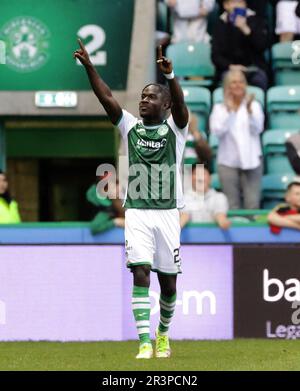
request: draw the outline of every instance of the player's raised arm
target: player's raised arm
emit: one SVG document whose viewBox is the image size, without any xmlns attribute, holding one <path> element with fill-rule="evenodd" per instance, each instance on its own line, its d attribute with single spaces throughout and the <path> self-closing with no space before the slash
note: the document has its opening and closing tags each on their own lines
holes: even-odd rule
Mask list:
<svg viewBox="0 0 300 391">
<path fill-rule="evenodd" d="M 80 48 L 74 52 L 74 58 L 77 58 L 82 64 L 85 67 L 90 83 L 95 94 L 104 108 L 108 116 L 113 124 L 117 124 L 122 114 L 122 110 L 118 102 L 114 98 L 110 89 L 107 85 L 101 78 L 90 60 L 88 53 L 80 39 L 78 41 Z"/>
<path fill-rule="evenodd" d="M 184 101 L 184 97 L 182 89 L 177 80 L 174 76 L 173 68 L 171 60 L 167 58 L 162 55 L 162 48 L 160 45 L 159 50 L 157 63 L 159 64 L 160 69 L 167 79 L 171 95 L 172 101 L 171 111 L 175 123 L 178 127 L 182 129 L 187 125 L 188 121 L 188 110 Z"/>
</svg>

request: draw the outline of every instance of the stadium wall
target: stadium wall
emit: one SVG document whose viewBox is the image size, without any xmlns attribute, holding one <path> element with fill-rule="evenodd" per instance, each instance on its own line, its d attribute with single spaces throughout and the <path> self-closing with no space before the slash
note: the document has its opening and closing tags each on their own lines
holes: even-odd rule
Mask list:
<svg viewBox="0 0 300 391">
<path fill-rule="evenodd" d="M 136 338 L 130 303 L 132 282 L 132 276 L 126 268 L 123 241 L 123 230 L 112 230 L 116 241 L 109 243 L 107 233 L 98 236 L 98 243 L 92 242 L 87 223 L 67 224 L 60 225 L 40 224 L 39 228 L 31 226 L 17 228 L 12 226 L 0 227 L 0 340 L 47 340 L 70 341 L 127 340 Z M 181 252 L 183 272 L 178 279 L 178 294 L 176 314 L 172 328 L 172 339 L 223 339 L 244 338 L 293 339 L 300 338 L 300 291 L 299 232 L 296 244 L 293 230 L 285 230 L 273 241 L 268 241 L 268 227 L 232 227 L 230 234 L 236 229 L 233 242 L 221 238 L 216 227 L 199 227 L 187 227 L 184 231 Z M 158 305 L 159 288 L 154 274 L 151 283 L 152 323 L 152 337 L 159 317 Z M 191 238 L 198 236 L 198 244 L 188 240 L 187 232 L 192 233 Z M 285 238 L 286 242 L 279 242 L 279 238 Z M 211 243 L 205 243 L 209 236 Z"/>
</svg>

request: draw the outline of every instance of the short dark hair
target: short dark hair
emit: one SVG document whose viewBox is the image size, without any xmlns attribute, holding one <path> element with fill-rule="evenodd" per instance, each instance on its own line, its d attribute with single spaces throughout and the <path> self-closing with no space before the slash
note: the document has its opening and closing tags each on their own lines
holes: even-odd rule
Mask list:
<svg viewBox="0 0 300 391">
<path fill-rule="evenodd" d="M 168 86 L 158 83 L 149 83 L 143 88 L 143 92 L 147 87 L 154 85 L 152 86 L 156 86 L 159 90 L 160 93 L 164 96 L 165 100 L 169 102 L 170 106 L 171 104 L 171 94 Z"/>
<path fill-rule="evenodd" d="M 299 186 L 300 188 L 300 182 L 298 181 L 294 181 L 290 183 L 289 184 L 287 187 L 287 192 L 288 192 L 295 186 Z"/>
</svg>

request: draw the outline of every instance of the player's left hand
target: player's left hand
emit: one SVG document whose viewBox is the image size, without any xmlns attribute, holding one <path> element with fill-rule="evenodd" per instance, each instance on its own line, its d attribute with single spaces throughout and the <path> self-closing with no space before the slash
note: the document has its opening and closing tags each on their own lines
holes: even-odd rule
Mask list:
<svg viewBox="0 0 300 391">
<path fill-rule="evenodd" d="M 158 51 L 158 55 L 157 64 L 159 64 L 160 70 L 163 72 L 161 73 L 167 74 L 171 73 L 173 70 L 173 66 L 171 60 L 167 58 L 162 55 L 162 47 L 160 44 Z"/>
</svg>

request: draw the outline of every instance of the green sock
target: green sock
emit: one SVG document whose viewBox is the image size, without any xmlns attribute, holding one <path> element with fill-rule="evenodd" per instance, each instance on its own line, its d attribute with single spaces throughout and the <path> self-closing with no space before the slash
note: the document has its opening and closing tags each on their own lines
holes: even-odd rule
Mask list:
<svg viewBox="0 0 300 391">
<path fill-rule="evenodd" d="M 160 335 L 167 335 L 168 333 L 169 328 L 174 312 L 176 304 L 176 292 L 173 296 L 169 297 L 163 296 L 161 293 L 160 298 L 160 321 L 158 329 Z"/>
<path fill-rule="evenodd" d="M 151 343 L 150 336 L 150 305 L 149 288 L 134 286 L 132 294 L 132 307 L 135 320 L 139 337 L 140 343 Z"/>
</svg>

